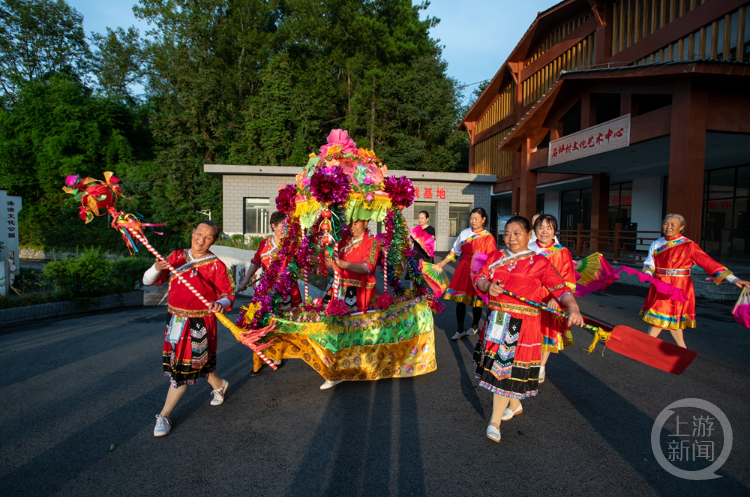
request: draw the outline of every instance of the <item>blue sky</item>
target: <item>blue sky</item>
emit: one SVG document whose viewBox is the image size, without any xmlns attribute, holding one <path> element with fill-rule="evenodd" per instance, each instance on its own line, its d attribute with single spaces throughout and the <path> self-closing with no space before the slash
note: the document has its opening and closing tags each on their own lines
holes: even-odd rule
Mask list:
<svg viewBox="0 0 750 497">
<path fill-rule="evenodd" d="M 428 10 L 422 13 L 442 20 L 431 32 L 432 37 L 440 40 L 444 47 L 443 56 L 448 63 L 448 74 L 464 84 L 468 84 L 492 78 L 538 13 L 556 4 L 559 0 L 432 0 Z M 143 35 L 148 27 L 146 23 L 135 19 L 132 9 L 135 0 L 68 0 L 69 4 L 84 16 L 84 27 L 88 36 L 93 32 L 105 32 L 107 27 L 126 27 L 135 24 Z M 469 94 L 473 86 L 466 89 Z"/>
</svg>

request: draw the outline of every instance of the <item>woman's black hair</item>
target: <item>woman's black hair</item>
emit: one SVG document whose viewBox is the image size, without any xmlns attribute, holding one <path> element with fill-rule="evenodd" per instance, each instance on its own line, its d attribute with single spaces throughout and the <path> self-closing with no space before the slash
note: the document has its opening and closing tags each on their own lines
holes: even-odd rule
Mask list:
<svg viewBox="0 0 750 497">
<path fill-rule="evenodd" d="M 195 229 L 202 224 L 204 224 L 210 227 L 214 230 L 215 234 L 215 239 L 218 239 L 220 235 L 221 231 L 219 225 L 215 222 L 211 220 L 207 219 L 206 219 L 199 221 L 196 225 Z"/>
<path fill-rule="evenodd" d="M 423 210 L 424 211 L 419 211 L 418 215 L 420 214 L 424 214 L 427 219 L 431 218 L 430 217 L 429 213 L 428 212 Z"/>
<path fill-rule="evenodd" d="M 547 221 L 553 229 L 556 234 L 558 226 L 556 217 L 549 214 L 541 214 L 537 219 L 534 224 L 534 230 L 538 229 L 544 221 Z"/>
<path fill-rule="evenodd" d="M 524 217 L 520 216 L 513 216 L 507 220 L 505 226 L 507 227 L 509 224 L 516 223 L 520 224 L 527 233 L 531 231 L 530 221 Z"/>
<path fill-rule="evenodd" d="M 284 221 L 284 220 L 286 216 L 283 212 L 280 211 L 276 211 L 271 215 L 270 220 L 270 225 L 275 226 Z"/>
<path fill-rule="evenodd" d="M 471 210 L 470 215 L 476 213 L 486 220 L 488 220 L 488 217 L 486 212 L 485 209 L 481 208 L 482 207 L 478 207 Z M 483 227 L 486 222 L 487 221 L 483 222 Z"/>
</svg>

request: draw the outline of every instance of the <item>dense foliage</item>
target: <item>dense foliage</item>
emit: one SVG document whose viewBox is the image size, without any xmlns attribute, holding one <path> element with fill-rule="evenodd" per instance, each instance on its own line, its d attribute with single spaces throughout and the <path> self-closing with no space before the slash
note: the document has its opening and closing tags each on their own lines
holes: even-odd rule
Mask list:
<svg viewBox="0 0 750 497">
<path fill-rule="evenodd" d="M 125 208 L 139 211 L 152 221 L 169 223 L 164 237 L 152 237 L 157 246 L 178 246 L 201 215 L 195 211 L 209 209 L 221 223 L 222 190 L 220 181 L 202 172 L 204 163 L 221 163 L 301 166 L 331 128 L 346 128 L 358 144 L 374 149 L 390 168 L 456 172 L 466 165 L 467 138 L 455 129 L 461 113 L 459 86 L 447 75 L 439 44 L 428 33 L 439 20 L 419 17 L 429 2 L 414 6 L 410 0 L 141 0 L 134 12 L 154 28 L 143 36 L 134 28 L 108 29 L 106 34 L 93 34 L 86 45 L 81 16 L 63 0 L 0 0 L 0 187 L 24 197 L 21 225 L 21 243 L 59 247 L 88 246 L 121 247 L 119 237 L 104 233 L 107 223 L 80 224 L 73 201 L 59 189 L 68 174 L 99 176 L 107 169 L 124 179 Z M 141 81 L 147 94 L 132 96 L 129 89 Z"/>
</svg>

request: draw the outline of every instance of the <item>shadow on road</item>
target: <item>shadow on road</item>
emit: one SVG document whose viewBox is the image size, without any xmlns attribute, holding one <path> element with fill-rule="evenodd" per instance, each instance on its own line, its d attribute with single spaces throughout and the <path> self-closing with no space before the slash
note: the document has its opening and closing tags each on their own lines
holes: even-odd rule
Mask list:
<svg viewBox="0 0 750 497">
<path fill-rule="evenodd" d="M 634 434 L 650 434 L 654 420 L 599 379 L 579 365 L 565 354 L 560 354 L 554 359 L 564 366 L 565 374 L 548 379 L 583 417 L 623 459 L 636 472 L 660 495 L 747 495 L 747 488 L 738 481 L 720 470 L 722 478 L 704 481 L 693 481 L 680 479 L 667 474 L 653 459 L 650 437 L 642 437 L 634 438 Z M 602 469 L 606 472 L 607 462 L 602 460 Z"/>
<path fill-rule="evenodd" d="M 336 387 L 329 400 L 322 418 L 314 433 L 293 481 L 289 487 L 288 496 L 305 495 L 365 495 L 382 496 L 391 478 L 392 450 L 394 444 L 398 449 L 396 486 L 404 495 L 423 495 L 425 491 L 420 436 L 418 411 L 413 377 L 396 380 L 344 383 Z M 398 431 L 393 430 L 393 423 L 398 422 Z"/>
<path fill-rule="evenodd" d="M 150 434 L 154 420 L 153 415 L 158 413 L 163 404 L 169 383 L 166 377 L 162 385 L 150 389 L 101 417 L 7 474 L 0 478 L 0 487 L 5 495 L 52 495 L 64 488 L 68 482 L 108 455 L 98 449 L 113 443 L 120 447 L 136 436 L 148 441 L 143 443 L 158 443 L 166 446 L 165 451 L 173 450 L 172 444 L 179 444 L 179 438 L 154 439 Z M 175 430 L 179 430 L 179 425 L 208 404 L 210 388 L 205 380 L 201 380 L 197 386 L 190 387 L 188 392 L 175 410 L 172 418 Z M 228 379 L 233 388 L 227 394 L 228 399 L 249 380 L 252 369 L 252 357 L 246 354 L 244 359 L 231 362 L 231 367 L 222 371 L 220 362 L 219 374 Z M 111 381 L 109 388 L 116 389 L 119 381 Z M 152 406 L 149 415 L 132 415 L 149 411 L 145 406 Z"/>
</svg>

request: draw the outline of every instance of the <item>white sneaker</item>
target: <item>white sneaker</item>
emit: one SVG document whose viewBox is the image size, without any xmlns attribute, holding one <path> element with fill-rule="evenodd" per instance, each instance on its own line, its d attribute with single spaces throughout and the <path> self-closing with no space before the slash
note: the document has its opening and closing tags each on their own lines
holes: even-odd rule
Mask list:
<svg viewBox="0 0 750 497">
<path fill-rule="evenodd" d="M 324 390 L 329 389 L 338 384 L 342 382 L 344 380 L 337 380 L 333 381 L 329 380 L 326 380 L 320 387 L 321 390 Z"/>
<path fill-rule="evenodd" d="M 224 396 L 229 384 L 226 380 L 223 380 L 223 385 L 221 389 L 213 390 L 211 393 L 213 397 L 210 403 L 211 406 L 217 406 L 221 405 L 224 401 Z"/>
<path fill-rule="evenodd" d="M 167 435 L 171 430 L 171 423 L 169 419 L 158 414 L 156 416 L 156 424 L 153 433 L 155 437 L 162 437 Z"/>
<path fill-rule="evenodd" d="M 478 329 L 472 328 L 471 327 L 464 332 L 464 333 L 466 336 L 470 336 L 475 335 L 478 331 Z"/>
<path fill-rule="evenodd" d="M 522 413 L 523 411 L 522 405 L 518 405 L 520 406 L 514 410 L 511 410 L 508 406 L 505 410 L 502 417 L 501 418 L 502 421 L 508 421 L 510 420 L 514 417 Z"/>
<path fill-rule="evenodd" d="M 450 338 L 453 340 L 457 340 L 462 337 L 466 335 L 466 333 L 464 332 L 457 332 Z"/>
<path fill-rule="evenodd" d="M 497 428 L 491 425 L 488 425 L 486 431 L 486 437 L 495 442 L 500 442 L 501 438 L 501 434 L 499 428 Z"/>
</svg>

